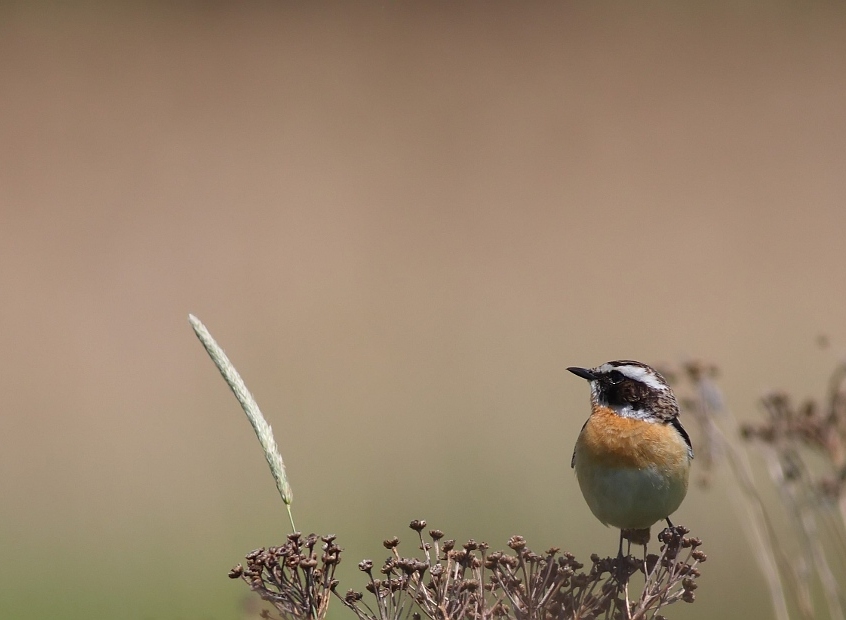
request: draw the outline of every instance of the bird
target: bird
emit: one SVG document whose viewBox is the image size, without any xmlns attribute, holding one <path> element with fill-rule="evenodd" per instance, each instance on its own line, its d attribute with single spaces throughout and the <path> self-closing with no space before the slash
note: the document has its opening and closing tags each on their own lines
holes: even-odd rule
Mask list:
<svg viewBox="0 0 846 620">
<path fill-rule="evenodd" d="M 694 455 L 690 438 L 679 420 L 679 408 L 675 395 L 666 380 L 653 368 L 643 363 L 631 360 L 609 361 L 594 368 L 568 367 L 568 371 L 590 382 L 591 412 L 577 439 L 571 461 L 580 488 L 590 510 L 601 523 L 621 529 L 618 558 L 622 558 L 623 538 L 643 544 L 645 551 L 651 528 L 657 521 L 666 520 L 668 527 L 673 527 L 670 517 L 680 506 L 687 493 L 690 467 Z"/>
</svg>

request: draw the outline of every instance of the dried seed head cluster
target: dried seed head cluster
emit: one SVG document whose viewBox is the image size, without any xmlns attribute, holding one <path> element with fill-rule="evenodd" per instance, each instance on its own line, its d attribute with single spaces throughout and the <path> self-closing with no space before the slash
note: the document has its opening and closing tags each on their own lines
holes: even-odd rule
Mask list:
<svg viewBox="0 0 846 620">
<path fill-rule="evenodd" d="M 337 584 L 334 575 L 342 549 L 334 544 L 335 536 L 319 536 L 312 534 L 304 538 L 299 532 L 288 536 L 287 542 L 281 546 L 257 549 L 246 555 L 246 567 L 239 564 L 229 572 L 230 579 L 242 578 L 263 599 L 271 603 L 284 619 L 324 619 L 328 609 L 331 593 Z"/>
<path fill-rule="evenodd" d="M 425 535 L 426 521 L 414 520 L 409 527 L 414 530 L 422 557 L 406 557 L 400 554 L 398 537 L 388 539 L 382 544 L 392 553 L 380 567 L 366 559 L 357 566 L 367 576 L 366 593 L 353 590 L 340 594 L 333 576 L 341 551 L 330 537 L 323 537 L 323 556 L 319 563 L 313 549 L 318 539 L 312 535 L 303 541 L 295 534 L 283 547 L 256 550 L 247 556 L 247 568 L 236 567 L 229 576 L 242 578 L 263 598 L 271 602 L 285 619 L 306 618 L 322 620 L 327 612 L 329 590 L 335 593 L 359 620 L 420 620 L 423 616 L 432 620 L 551 620 L 583 618 L 634 619 L 653 617 L 662 607 L 680 601 L 693 602 L 699 563 L 706 561 L 698 539 L 687 536 L 688 530 L 681 525 L 659 533 L 660 554 L 650 554 L 644 561 L 627 556 L 620 567 L 616 558 L 592 556 L 589 566 L 577 561 L 572 554 L 552 548 L 540 554 L 533 552 L 521 535 L 508 540 L 508 551 L 491 551 L 486 543 L 470 540 L 460 546 L 436 529 Z M 637 572 L 644 574 L 644 586 L 639 599 L 629 601 L 627 585 L 630 577 Z"/>
<path fill-rule="evenodd" d="M 801 480 L 812 485 L 826 497 L 836 500 L 842 496 L 846 487 L 846 362 L 836 368 L 830 379 L 828 393 L 823 401 L 809 399 L 797 404 L 785 392 L 773 392 L 764 396 L 760 401 L 767 418 L 762 423 L 746 424 L 741 427 L 741 434 L 745 439 L 766 445 L 775 450 L 786 482 Z M 803 459 L 801 448 L 809 448 L 824 455 L 828 470 L 813 480 L 808 479 L 810 470 Z"/>
</svg>

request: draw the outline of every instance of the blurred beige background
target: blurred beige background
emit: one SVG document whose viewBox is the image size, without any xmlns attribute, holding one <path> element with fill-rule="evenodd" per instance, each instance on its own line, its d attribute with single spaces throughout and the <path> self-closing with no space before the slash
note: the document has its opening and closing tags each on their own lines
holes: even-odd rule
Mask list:
<svg viewBox="0 0 846 620">
<path fill-rule="evenodd" d="M 354 565 L 364 556 L 382 560 L 381 540 L 395 534 L 409 541 L 407 521 L 423 517 L 455 538 L 476 537 L 499 547 L 516 532 L 540 549 L 555 544 L 582 556 L 615 553 L 617 536 L 590 516 L 568 465 L 573 443 L 587 412 L 588 391 L 565 367 L 628 357 L 655 363 L 697 356 L 720 364 L 727 400 L 740 417 L 754 416 L 756 396 L 771 386 L 816 395 L 846 341 L 846 13 L 834 3 L 567 3 L 379 3 L 354 5 L 102 4 L 0 6 L 0 394 L 0 618 L 229 619 L 242 617 L 247 587 L 226 579 L 227 570 L 252 548 L 280 541 L 287 532 L 284 512 L 248 424 L 187 324 L 187 313 L 197 313 L 229 352 L 275 427 L 295 491 L 294 515 L 303 530 L 336 533 L 346 550 L 342 586 L 362 586 Z M 709 559 L 695 605 L 668 609 L 673 618 L 770 617 L 767 592 L 720 485 L 707 492 L 694 488 L 676 517 L 705 539 Z M 833 343 L 826 352 L 814 345 L 821 333 Z"/>
</svg>

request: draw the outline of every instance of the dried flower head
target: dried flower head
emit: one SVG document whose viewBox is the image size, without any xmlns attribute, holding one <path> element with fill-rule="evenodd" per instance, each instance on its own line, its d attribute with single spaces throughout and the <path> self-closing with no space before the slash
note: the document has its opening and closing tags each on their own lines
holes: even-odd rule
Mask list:
<svg viewBox="0 0 846 620">
<path fill-rule="evenodd" d="M 553 547 L 544 553 L 533 553 L 522 536 L 513 536 L 508 542 L 509 551 L 489 551 L 488 544 L 471 539 L 456 549 L 454 543 L 431 554 L 443 534 L 435 529 L 428 542 L 423 539 L 421 521 L 413 521 L 411 527 L 425 543 L 424 558 L 402 556 L 396 537 L 384 541 L 392 553 L 375 572 L 372 560 L 364 560 L 357 566 L 368 577 L 363 592 L 348 590 L 343 594 L 337 593 L 334 570 L 340 560 L 341 549 L 335 545 L 333 537 L 291 535 L 284 546 L 256 550 L 247 555 L 246 567 L 238 565 L 230 571 L 230 578 L 242 578 L 257 593 L 272 604 L 285 620 L 323 620 L 328 609 L 329 593 L 334 592 L 343 605 L 355 613 L 359 620 L 402 620 L 409 617 L 436 620 L 559 620 L 602 616 L 623 620 L 652 618 L 661 608 L 679 601 L 693 602 L 699 574 L 698 565 L 706 559 L 699 539 L 690 536 L 683 526 L 665 529 L 659 534 L 660 554 L 650 554 L 644 562 L 631 556 L 621 559 L 593 555 L 587 567 L 570 554 Z M 628 579 L 639 571 L 644 577 L 644 587 L 638 599 L 628 600 Z M 323 540 L 322 554 L 316 553 L 317 540 Z"/>
<path fill-rule="evenodd" d="M 319 537 L 313 534 L 303 539 L 299 532 L 289 536 L 287 542 L 281 546 L 257 549 L 246 555 L 246 567 L 237 564 L 229 573 L 230 578 L 241 578 L 264 600 L 272 604 L 285 620 L 309 619 L 316 620 L 325 618 L 333 590 L 337 585 L 334 574 L 343 550 L 334 543 L 335 536 Z M 353 601 L 357 595 L 351 591 L 346 594 Z"/>
</svg>

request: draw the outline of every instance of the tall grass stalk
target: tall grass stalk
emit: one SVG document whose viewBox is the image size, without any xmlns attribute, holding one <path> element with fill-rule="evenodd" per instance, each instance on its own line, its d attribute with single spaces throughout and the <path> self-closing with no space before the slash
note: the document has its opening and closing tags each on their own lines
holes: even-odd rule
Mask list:
<svg viewBox="0 0 846 620">
<path fill-rule="evenodd" d="M 254 430 L 263 450 L 278 491 L 286 507 L 292 530 L 296 533 L 291 507 L 293 497 L 292 490 L 287 478 L 285 465 L 273 435 L 272 428 L 264 417 L 257 403 L 234 366 L 202 322 L 193 315 L 189 314 L 189 321 L 194 331 L 240 404 Z"/>
</svg>

